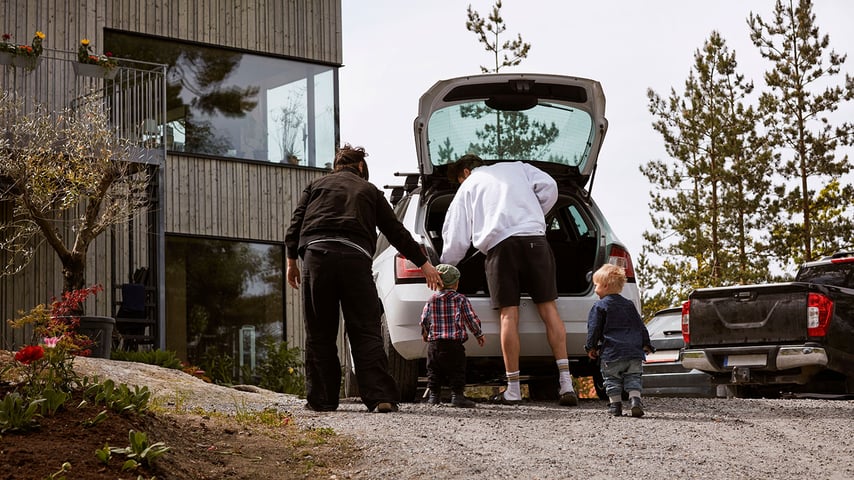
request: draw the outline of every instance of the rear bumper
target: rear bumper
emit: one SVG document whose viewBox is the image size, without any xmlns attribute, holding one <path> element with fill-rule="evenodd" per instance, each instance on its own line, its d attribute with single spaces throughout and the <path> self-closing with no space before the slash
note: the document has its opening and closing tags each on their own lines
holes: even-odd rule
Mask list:
<svg viewBox="0 0 854 480">
<path fill-rule="evenodd" d="M 687 349 L 682 352 L 682 365 L 686 368 L 694 368 L 702 371 L 723 373 L 730 372 L 737 367 L 744 367 L 757 370 L 768 371 L 780 371 L 808 367 L 818 367 L 823 368 L 828 365 L 828 353 L 823 347 L 804 345 L 785 345 L 783 346 L 723 348 Z"/>
</svg>

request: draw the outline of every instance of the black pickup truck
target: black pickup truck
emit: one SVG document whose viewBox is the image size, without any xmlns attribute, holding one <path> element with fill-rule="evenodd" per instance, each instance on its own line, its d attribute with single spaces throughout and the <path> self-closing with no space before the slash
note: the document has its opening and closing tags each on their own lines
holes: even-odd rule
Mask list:
<svg viewBox="0 0 854 480">
<path fill-rule="evenodd" d="M 711 373 L 714 383 L 727 386 L 729 396 L 777 396 L 784 393 L 854 394 L 854 252 L 845 252 L 817 261 L 803 264 L 793 282 L 696 289 L 690 294 L 682 309 L 682 329 L 685 345 L 681 358 L 683 366 Z"/>
</svg>

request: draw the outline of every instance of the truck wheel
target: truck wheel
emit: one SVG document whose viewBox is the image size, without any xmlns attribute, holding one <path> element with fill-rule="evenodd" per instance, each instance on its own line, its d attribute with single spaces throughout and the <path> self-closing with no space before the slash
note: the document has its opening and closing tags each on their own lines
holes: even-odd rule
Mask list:
<svg viewBox="0 0 854 480">
<path fill-rule="evenodd" d="M 391 343 L 386 324 L 385 316 L 382 320 L 384 343 L 388 359 L 388 364 L 389 372 L 396 382 L 401 396 L 401 401 L 411 403 L 416 401 L 418 386 L 418 362 L 415 360 L 406 360 L 397 352 Z"/>
</svg>

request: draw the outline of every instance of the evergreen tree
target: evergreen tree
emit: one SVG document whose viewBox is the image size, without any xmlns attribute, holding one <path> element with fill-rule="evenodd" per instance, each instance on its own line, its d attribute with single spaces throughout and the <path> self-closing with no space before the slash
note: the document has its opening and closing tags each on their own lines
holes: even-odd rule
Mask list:
<svg viewBox="0 0 854 480">
<path fill-rule="evenodd" d="M 484 66 L 480 67 L 482 73 L 498 73 L 500 68 L 516 66 L 528 55 L 531 45 L 522 40 L 521 34 L 517 34 L 517 38 L 513 40 L 506 40 L 500 44 L 500 35 L 505 32 L 507 27 L 500 13 L 502 5 L 501 0 L 496 0 L 490 15 L 485 19 L 469 5 L 467 9 L 467 16 L 466 29 L 478 35 L 478 41 L 484 45 L 485 50 L 492 53 L 494 57 L 494 69 L 490 69 Z"/>
<path fill-rule="evenodd" d="M 757 260 L 755 254 L 760 248 L 755 242 L 768 183 L 762 180 L 769 155 L 754 129 L 755 115 L 752 108 L 744 106 L 743 101 L 753 88 L 736 72 L 737 60 L 717 31 L 712 33 L 702 49 L 695 53 L 695 62 L 681 95 L 672 89 L 667 101 L 650 89 L 648 93 L 650 111 L 657 118 L 652 127 L 662 135 L 671 161 L 651 161 L 640 168 L 653 186 L 650 205 L 653 230 L 643 233 L 648 252 L 664 259 L 662 265 L 654 266 L 647 276 L 658 280 L 672 304 L 677 304 L 691 288 L 744 282 L 767 275 L 766 263 Z"/>
<path fill-rule="evenodd" d="M 784 261 L 789 260 L 798 263 L 815 259 L 851 244 L 854 233 L 851 205 L 854 200 L 854 187 L 838 180 L 851 171 L 848 157 L 835 155 L 839 147 L 852 144 L 854 128 L 849 121 L 835 126 L 827 116 L 837 110 L 841 103 L 854 98 L 854 79 L 846 75 L 844 86 L 827 86 L 838 74 L 847 57 L 828 50 L 829 36 L 819 34 L 810 0 L 776 0 L 772 22 L 765 22 L 760 16 L 751 14 L 748 20 L 751 31 L 751 39 L 762 55 L 772 63 L 773 68 L 764 74 L 768 90 L 760 95 L 760 105 L 770 141 L 785 160 L 777 172 L 783 179 L 775 188 L 777 216 L 773 220 L 769 241 L 773 252 Z M 836 185 L 835 189 L 818 192 L 816 185 Z"/>
</svg>

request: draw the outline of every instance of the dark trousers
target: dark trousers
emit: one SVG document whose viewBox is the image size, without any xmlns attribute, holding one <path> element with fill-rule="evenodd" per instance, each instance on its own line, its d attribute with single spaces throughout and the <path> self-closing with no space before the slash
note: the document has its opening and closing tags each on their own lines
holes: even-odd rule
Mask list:
<svg viewBox="0 0 854 480">
<path fill-rule="evenodd" d="M 399 402 L 399 392 L 395 382 L 388 372 L 388 360 L 384 349 L 381 331 L 381 311 L 377 292 L 372 276 L 372 261 L 362 253 L 345 245 L 323 244 L 309 246 L 304 255 L 304 266 L 301 289 L 305 312 L 306 346 L 306 394 L 309 405 L 322 408 L 338 408 L 341 380 L 341 365 L 339 360 L 337 343 L 339 320 L 339 306 L 344 319 L 345 330 L 350 343 L 361 400 L 372 411 L 379 402 Z"/>
<path fill-rule="evenodd" d="M 442 339 L 428 342 L 427 370 L 428 388 L 438 393 L 443 385 L 449 385 L 454 393 L 462 393 L 466 383 L 466 356 L 463 341 Z"/>
</svg>

